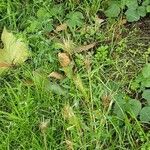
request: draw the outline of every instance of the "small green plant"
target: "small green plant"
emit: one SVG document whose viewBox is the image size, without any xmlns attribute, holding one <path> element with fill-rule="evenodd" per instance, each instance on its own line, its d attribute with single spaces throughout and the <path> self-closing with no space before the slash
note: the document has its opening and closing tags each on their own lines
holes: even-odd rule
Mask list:
<svg viewBox="0 0 150 150">
<path fill-rule="evenodd" d="M 133 82 L 131 88 L 134 90 L 138 90 L 139 93 L 142 93 L 142 101 L 145 100 L 144 106 L 141 111 L 140 114 L 140 120 L 144 122 L 150 122 L 150 116 L 149 118 L 150 114 L 150 88 L 149 90 L 150 86 L 150 64 L 148 64 L 150 63 L 146 64 L 142 70 L 142 71 Z"/>
<path fill-rule="evenodd" d="M 108 56 L 109 54 L 109 46 L 107 45 L 103 46 L 98 47 L 98 49 L 96 51 L 95 57 L 96 61 L 101 62 L 109 60 Z"/>
<path fill-rule="evenodd" d="M 135 99 L 131 99 L 130 97 L 123 93 L 118 93 L 115 97 L 114 113 L 120 118 L 124 119 L 126 116 L 126 114 L 129 114 L 134 117 L 137 117 L 141 109 L 141 105 L 140 101 L 139 101 Z"/>
<path fill-rule="evenodd" d="M 149 60 L 149 52 L 144 53 L 147 48 L 148 41 L 141 45 L 145 37 L 140 38 L 140 43 L 136 44 L 138 37 L 135 31 L 128 33 L 129 30 L 122 26 L 127 19 L 120 20 L 117 22 L 105 20 L 100 8 L 109 6 L 104 4 L 115 0 L 71 0 L 67 1 L 61 0 L 55 0 L 19 1 L 3 0 L 0 4 L 0 31 L 3 35 L 3 27 L 6 26 L 11 31 L 18 32 L 17 37 L 13 34 L 15 38 L 6 38 L 11 42 L 1 39 L 0 44 L 0 116 L 0 124 L 1 128 L 0 133 L 0 149 L 72 149 L 150 149 L 149 141 L 150 135 L 148 129 L 149 119 L 149 78 L 148 71 L 141 73 L 138 80 L 135 85 L 137 95 L 129 89 L 130 80 L 136 72 L 139 66 L 145 59 Z M 112 9 L 112 11 L 118 11 L 120 16 L 128 9 L 126 5 L 126 8 Z M 29 44 L 26 46 L 27 42 L 20 40 L 20 36 L 25 36 Z M 31 58 L 28 53 L 29 49 L 32 53 Z M 1 76 L 1 72 L 5 73 L 5 76 Z M 148 123 L 143 126 L 143 121 Z M 140 7 L 144 0 L 141 0 Z M 130 96 L 126 93 L 129 92 Z"/>
<path fill-rule="evenodd" d="M 44 8 L 43 7 L 39 9 L 36 14 L 36 17 L 32 18 L 33 19 L 28 20 L 28 25 L 29 23 L 27 30 L 27 32 L 31 33 L 36 32 L 42 30 L 43 27 L 49 28 L 49 32 L 50 31 L 53 29 L 52 25 L 52 21 L 50 13 Z"/>
<path fill-rule="evenodd" d="M 32 19 L 28 20 L 28 25 L 29 23 L 27 30 L 27 32 L 31 33 L 43 30 L 44 28 L 44 31 L 49 32 L 51 32 L 53 29 L 53 23 L 54 19 L 58 19 L 59 20 L 64 13 L 63 14 L 63 9 L 62 5 L 52 5 L 54 6 L 50 6 L 53 8 L 49 10 L 46 6 L 44 8 L 44 6 L 38 9 L 36 13 L 36 16 L 31 18 Z"/>
<path fill-rule="evenodd" d="M 71 12 L 68 14 L 67 14 L 66 18 L 67 16 L 67 22 L 68 26 L 72 29 L 75 29 L 77 27 L 81 27 L 83 24 L 83 20 L 84 18 L 82 13 L 77 11 L 75 12 Z"/>
<path fill-rule="evenodd" d="M 139 117 L 142 122 L 150 122 L 150 64 L 148 63 L 143 67 L 142 71 L 132 83 L 132 87 L 131 85 L 132 90 L 135 90 L 139 92 L 140 93 L 142 93 L 141 97 L 142 97 L 141 101 L 133 99 L 132 99 L 128 96 L 125 94 L 119 93 L 114 97 L 115 99 L 114 113 L 119 117 L 121 118 L 125 118 L 126 114 L 134 115 L 134 117 L 137 117 L 138 115 L 141 117 Z M 142 103 L 144 107 L 142 109 L 142 105 L 141 105 Z"/>
<path fill-rule="evenodd" d="M 106 16 L 112 18 L 118 17 L 121 13 L 125 15 L 127 20 L 130 22 L 137 21 L 142 17 L 146 16 L 146 14 L 150 12 L 150 0 L 144 0 L 143 2 L 138 0 L 111 0 L 108 5 L 108 7 L 106 11 L 105 12 Z"/>
</svg>

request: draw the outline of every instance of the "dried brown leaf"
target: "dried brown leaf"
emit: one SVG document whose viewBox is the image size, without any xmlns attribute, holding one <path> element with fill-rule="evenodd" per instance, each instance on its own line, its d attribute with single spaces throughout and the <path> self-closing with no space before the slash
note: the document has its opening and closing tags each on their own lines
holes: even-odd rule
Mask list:
<svg viewBox="0 0 150 150">
<path fill-rule="evenodd" d="M 64 76 L 57 72 L 53 72 L 49 74 L 48 77 L 50 77 L 61 80 L 62 78 L 63 80 Z"/>
<path fill-rule="evenodd" d="M 95 48 L 96 42 L 83 46 L 77 47 L 74 49 L 74 52 L 80 52 L 87 51 L 93 48 L 94 46 Z"/>
<path fill-rule="evenodd" d="M 127 20 L 126 19 L 122 19 L 119 21 L 119 25 L 123 25 L 127 23 Z"/>
<path fill-rule="evenodd" d="M 33 86 L 34 84 L 34 82 L 33 81 L 29 79 L 30 80 L 24 80 L 23 83 L 24 85 L 29 86 Z"/>
<path fill-rule="evenodd" d="M 55 31 L 58 32 L 63 31 L 67 29 L 67 25 L 68 24 L 64 23 L 62 24 L 58 26 L 57 26 Z"/>
<path fill-rule="evenodd" d="M 12 64 L 4 63 L 5 62 L 0 62 L 0 68 L 7 67 L 9 67 L 7 68 L 14 66 Z"/>
<path fill-rule="evenodd" d="M 104 95 L 100 98 L 102 99 L 102 104 L 104 108 L 104 109 L 108 109 L 109 106 L 111 101 L 111 95 Z"/>
<path fill-rule="evenodd" d="M 96 15 L 95 21 L 96 23 L 100 24 L 105 21 L 103 20 L 105 19 L 102 19 L 97 16 Z"/>
<path fill-rule="evenodd" d="M 63 67 L 67 67 L 71 62 L 71 61 L 67 53 L 58 53 L 58 58 L 61 66 Z"/>
</svg>

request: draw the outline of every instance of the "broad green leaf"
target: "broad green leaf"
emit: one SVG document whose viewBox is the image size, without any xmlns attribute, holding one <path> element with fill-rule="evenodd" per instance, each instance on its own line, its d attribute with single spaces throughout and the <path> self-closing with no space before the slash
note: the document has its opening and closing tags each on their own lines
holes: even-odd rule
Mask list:
<svg viewBox="0 0 150 150">
<path fill-rule="evenodd" d="M 125 13 L 127 20 L 130 22 L 138 21 L 140 19 L 140 15 L 139 15 L 137 10 L 135 9 L 128 9 Z"/>
<path fill-rule="evenodd" d="M 150 107 L 145 107 L 141 110 L 140 115 L 140 120 L 143 122 L 150 122 Z"/>
<path fill-rule="evenodd" d="M 114 108 L 114 112 L 119 118 L 124 119 L 125 117 L 125 102 L 123 103 L 117 103 L 119 104 L 115 103 Z"/>
<path fill-rule="evenodd" d="M 50 17 L 51 17 L 49 13 L 46 9 L 47 8 L 43 8 L 41 7 L 37 12 L 37 17 L 41 20 L 46 19 Z"/>
<path fill-rule="evenodd" d="M 115 99 L 114 112 L 118 117 L 123 119 L 125 118 L 125 114 L 128 113 L 129 113 L 135 116 L 136 117 L 139 113 L 141 109 L 141 104 L 138 100 L 132 99 L 131 99 L 127 96 L 121 95 L 123 94 L 118 94 L 117 98 L 116 96 Z"/>
<path fill-rule="evenodd" d="M 42 23 L 40 21 L 36 20 L 36 17 L 35 20 L 29 21 L 30 24 L 27 28 L 27 32 L 30 32 L 28 33 L 32 32 L 31 33 L 36 32 L 40 29 L 42 28 Z"/>
<path fill-rule="evenodd" d="M 63 5 L 62 4 L 58 4 L 53 6 L 52 7 L 50 10 L 50 15 L 53 16 L 57 16 L 58 17 L 63 15 L 64 13 Z"/>
<path fill-rule="evenodd" d="M 128 8 L 129 9 L 136 10 L 138 8 L 138 4 L 137 0 L 126 0 L 126 5 Z"/>
<path fill-rule="evenodd" d="M 120 93 L 114 96 L 115 102 L 114 108 L 114 112 L 119 118 L 124 119 L 125 117 L 125 112 L 126 108 L 124 107 L 126 107 L 126 103 L 125 99 L 126 95 L 122 93 Z"/>
<path fill-rule="evenodd" d="M 142 17 L 146 16 L 146 7 L 144 6 L 139 6 L 137 10 L 138 14 Z"/>
<path fill-rule="evenodd" d="M 140 83 L 143 79 L 143 74 L 141 73 L 136 77 L 135 81 L 138 83 Z"/>
<path fill-rule="evenodd" d="M 150 12 L 150 6 L 149 4 L 146 8 L 146 10 L 149 14 Z"/>
<path fill-rule="evenodd" d="M 67 17 L 68 18 L 67 23 L 71 28 L 80 27 L 82 26 L 84 17 L 83 18 L 83 14 L 80 12 L 72 12 L 68 14 Z"/>
<path fill-rule="evenodd" d="M 17 38 L 11 33 L 6 30 L 6 29 L 5 27 L 2 33 L 1 39 L 3 43 L 4 47 L 3 49 L 0 49 L 0 55 L 1 53 L 0 60 L 0 74 L 4 71 L 11 67 L 11 65 L 17 65 L 21 64 L 28 58 L 29 54 L 28 48 L 26 44 L 19 39 L 15 39 Z"/>
<path fill-rule="evenodd" d="M 134 99 L 130 99 L 127 103 L 127 107 L 126 108 L 127 110 L 126 111 L 132 114 L 136 117 L 139 113 L 141 109 L 141 105 L 140 101 Z"/>
<path fill-rule="evenodd" d="M 66 92 L 59 84 L 55 83 L 53 83 L 49 81 L 50 82 L 47 82 L 46 86 L 45 84 L 45 89 L 48 91 L 50 91 L 56 94 L 61 95 L 65 95 L 66 93 Z"/>
<path fill-rule="evenodd" d="M 144 90 L 142 94 L 142 99 L 143 97 L 146 101 L 147 99 L 147 101 L 150 106 L 150 89 L 145 89 L 147 90 Z"/>
<path fill-rule="evenodd" d="M 145 65 L 142 71 L 143 77 L 146 78 L 150 77 L 150 64 L 149 63 Z"/>
<path fill-rule="evenodd" d="M 48 78 L 47 77 L 47 73 L 42 69 L 40 68 L 34 71 L 33 72 L 33 79 L 34 83 L 39 89 L 41 88 L 45 90 L 46 91 L 50 92 L 50 91 L 56 94 L 61 95 L 65 95 L 66 93 L 66 91 L 58 84 L 54 82 L 50 82 Z"/>
<path fill-rule="evenodd" d="M 144 87 L 150 87 L 150 78 L 143 78 L 142 83 L 141 81 L 141 86 Z"/>
<path fill-rule="evenodd" d="M 142 4 L 144 6 L 146 6 L 150 4 L 150 0 L 144 0 Z"/>
<path fill-rule="evenodd" d="M 131 84 L 131 88 L 132 90 L 136 90 L 136 89 L 140 88 L 140 84 L 143 80 L 143 76 L 142 73 L 140 73 Z"/>
<path fill-rule="evenodd" d="M 120 4 L 120 8 L 123 9 L 124 9 L 126 4 L 126 0 L 121 0 L 119 6 Z"/>
<path fill-rule="evenodd" d="M 105 12 L 106 16 L 109 17 L 113 18 L 114 17 L 118 17 L 118 16 L 120 13 L 120 9 L 119 4 L 118 6 L 115 2 L 114 4 L 111 4 Z"/>
<path fill-rule="evenodd" d="M 44 31 L 47 32 L 51 32 L 53 29 L 52 21 L 49 21 L 49 23 L 46 22 L 43 26 L 44 26 Z"/>
<path fill-rule="evenodd" d="M 135 81 L 134 80 L 131 84 L 131 88 L 132 90 L 136 90 L 140 87 L 139 83 L 138 83 Z"/>
</svg>

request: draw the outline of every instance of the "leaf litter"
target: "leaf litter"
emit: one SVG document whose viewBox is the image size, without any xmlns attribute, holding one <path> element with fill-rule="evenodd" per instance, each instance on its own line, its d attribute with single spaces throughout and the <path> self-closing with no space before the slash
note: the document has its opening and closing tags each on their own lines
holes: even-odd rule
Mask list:
<svg viewBox="0 0 150 150">
<path fill-rule="evenodd" d="M 9 33 L 5 27 L 4 27 L 1 37 L 2 42 L 4 46 L 3 45 L 3 49 L 0 49 L 0 75 L 6 71 L 10 68 L 15 65 L 19 65 L 23 63 L 27 60 L 30 55 L 30 52 L 29 52 L 27 44 L 22 41 L 21 39 L 17 39 L 10 31 Z"/>
<path fill-rule="evenodd" d="M 53 78 L 60 80 L 64 78 L 65 77 L 61 74 L 57 72 L 54 71 L 52 72 L 47 76 Z"/>
</svg>

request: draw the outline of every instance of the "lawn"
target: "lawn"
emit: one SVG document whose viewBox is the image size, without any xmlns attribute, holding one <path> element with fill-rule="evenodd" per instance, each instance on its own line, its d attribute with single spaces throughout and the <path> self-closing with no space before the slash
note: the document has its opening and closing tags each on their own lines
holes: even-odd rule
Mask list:
<svg viewBox="0 0 150 150">
<path fill-rule="evenodd" d="M 104 11 L 108 1 L 94 0 L 92 2 L 87 0 L 79 1 L 81 0 L 0 0 L 0 33 L 1 37 L 0 44 L 0 150 L 100 150 L 150 150 L 150 62 L 150 17 L 148 13 L 144 18 L 143 12 L 137 21 L 126 13 L 126 18 L 122 13 L 117 17 L 109 17 L 111 11 Z"/>
</svg>

